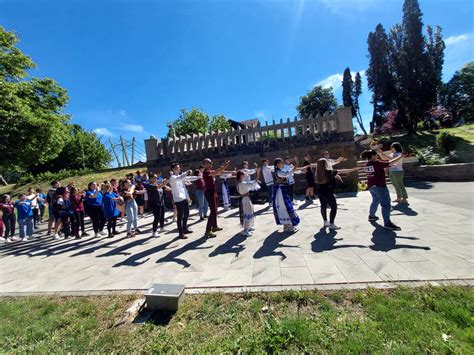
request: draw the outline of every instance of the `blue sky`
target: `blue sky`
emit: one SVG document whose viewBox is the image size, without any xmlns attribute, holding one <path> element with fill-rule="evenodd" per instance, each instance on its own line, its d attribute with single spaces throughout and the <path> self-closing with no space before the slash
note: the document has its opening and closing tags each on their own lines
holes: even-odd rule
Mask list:
<svg viewBox="0 0 474 355">
<path fill-rule="evenodd" d="M 237 120 L 259 117 L 262 121 L 295 116 L 298 99 L 315 85 L 332 86 L 340 104 L 341 100 L 340 83 L 343 71 L 348 65 L 353 72 L 367 69 L 367 35 L 380 21 L 386 29 L 401 21 L 403 0 L 253 0 L 174 0 L 170 1 L 146 0 L 67 0 L 0 0 L 0 24 L 9 30 L 15 30 L 21 38 L 20 48 L 37 62 L 38 69 L 31 72 L 33 76 L 52 77 L 69 91 L 70 101 L 66 111 L 73 115 L 73 121 L 115 140 L 121 135 L 142 140 L 152 134 L 159 136 L 166 134 L 166 122 L 176 117 L 180 109 L 195 106 L 211 114 L 220 113 Z M 441 25 L 446 41 L 444 76 L 445 81 L 466 62 L 474 60 L 474 0 L 420 0 L 424 24 Z M 371 115 L 370 94 L 366 88 L 361 100 L 363 118 L 368 121 Z"/>
</svg>

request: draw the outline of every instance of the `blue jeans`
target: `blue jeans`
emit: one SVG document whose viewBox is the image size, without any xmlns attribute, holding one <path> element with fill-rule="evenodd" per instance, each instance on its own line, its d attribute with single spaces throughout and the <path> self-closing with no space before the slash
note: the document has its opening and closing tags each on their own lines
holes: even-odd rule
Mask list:
<svg viewBox="0 0 474 355">
<path fill-rule="evenodd" d="M 127 218 L 127 233 L 130 233 L 132 228 L 132 224 L 133 224 L 133 228 L 136 229 L 138 228 L 138 207 L 135 200 L 131 199 L 126 202 L 125 209 L 126 214 Z"/>
<path fill-rule="evenodd" d="M 199 214 L 200 218 L 202 218 L 206 216 L 208 211 L 208 203 L 206 199 L 204 194 L 204 190 L 196 190 L 196 194 L 198 199 L 199 210 Z"/>
<path fill-rule="evenodd" d="M 31 216 L 24 219 L 18 219 L 19 231 L 19 235 L 22 240 L 25 236 L 25 229 L 26 231 L 26 235 L 30 238 L 33 234 L 33 217 Z"/>
<path fill-rule="evenodd" d="M 268 203 L 271 204 L 272 204 L 273 200 L 273 184 L 271 185 L 265 185 L 267 186 L 268 198 Z"/>
<path fill-rule="evenodd" d="M 372 196 L 372 202 L 369 209 L 369 216 L 375 216 L 379 203 L 381 206 L 383 219 L 385 224 L 389 223 L 391 222 L 390 217 L 390 212 L 391 208 L 389 191 L 387 187 L 372 186 L 369 190 Z"/>
</svg>

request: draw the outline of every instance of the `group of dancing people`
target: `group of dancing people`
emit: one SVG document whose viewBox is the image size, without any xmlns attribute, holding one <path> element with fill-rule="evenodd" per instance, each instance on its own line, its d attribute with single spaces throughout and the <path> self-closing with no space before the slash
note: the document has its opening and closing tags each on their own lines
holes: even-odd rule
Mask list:
<svg viewBox="0 0 474 355">
<path fill-rule="evenodd" d="M 53 181 L 46 194 L 39 189 L 29 189 L 27 194 L 20 194 L 14 203 L 9 195 L 3 195 L 0 199 L 0 236 L 5 243 L 15 240 L 15 209 L 19 230 L 19 240 L 26 241 L 32 238 L 35 230 L 42 221 L 46 207 L 48 211 L 48 235 L 52 234 L 54 239 L 73 237 L 77 239 L 87 236 L 84 220 L 86 215 L 90 218 L 94 237 L 105 236 L 112 239 L 117 233 L 117 221 L 126 218 L 127 237 L 133 237 L 143 232 L 138 228 L 138 219 L 146 211 L 153 213 L 152 236 L 157 237 L 165 230 L 166 192 L 172 195 L 173 219 L 177 225 L 178 237 L 185 240 L 192 231 L 188 226 L 190 199 L 188 186 L 194 184 L 198 206 L 199 221 L 207 219 L 205 233 L 208 238 L 216 237 L 216 233 L 222 230 L 218 225 L 218 197 L 215 178 L 220 177 L 222 205 L 226 211 L 231 207 L 231 198 L 237 197 L 239 204 L 239 217 L 243 235 L 251 237 L 255 228 L 255 215 L 251 197 L 254 192 L 264 187 L 267 191 L 269 208 L 273 209 L 274 218 L 277 225 L 282 225 L 284 232 L 295 233 L 301 220 L 295 211 L 294 196 L 295 174 L 304 174 L 307 184 L 305 200 L 311 203 L 317 192 L 324 229 L 337 230 L 341 228 L 335 224 L 337 209 L 335 194 L 336 188 L 346 175 L 363 169 L 367 175 L 367 183 L 372 199 L 369 209 L 368 221 L 375 222 L 379 218 L 375 215 L 380 204 L 382 212 L 383 227 L 392 230 L 401 230 L 390 219 L 390 197 L 386 182 L 385 169 L 389 168 L 389 173 L 397 194 L 396 203 L 407 203 L 407 194 L 403 183 L 402 146 L 396 142 L 391 145 L 391 154 L 386 154 L 376 146 L 363 152 L 361 157 L 367 161 L 365 166 L 338 170 L 335 165 L 348 160 L 344 158 L 332 159 L 326 150 L 315 164 L 306 155 L 304 164 L 300 166 L 297 158 L 276 158 L 271 165 L 269 159 L 263 159 L 261 166 L 255 163 L 252 169 L 246 160 L 239 167 L 229 171 L 230 160 L 214 169 L 212 159 L 205 159 L 198 169 L 183 171 L 179 163 L 171 163 L 169 178 L 164 178 L 160 172 L 128 174 L 125 179 L 89 183 L 86 189 L 81 189 L 72 183 L 62 187 L 60 181 Z M 230 194 L 229 179 L 235 179 L 236 197 Z M 328 218 L 327 211 L 328 207 L 330 211 Z"/>
</svg>

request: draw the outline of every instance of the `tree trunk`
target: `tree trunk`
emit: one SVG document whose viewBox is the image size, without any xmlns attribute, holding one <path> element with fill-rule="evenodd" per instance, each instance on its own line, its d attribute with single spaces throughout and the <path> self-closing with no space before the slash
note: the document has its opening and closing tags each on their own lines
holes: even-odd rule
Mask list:
<svg viewBox="0 0 474 355">
<path fill-rule="evenodd" d="M 365 135 L 367 135 L 367 132 L 363 124 L 362 118 L 360 114 L 360 110 L 359 109 L 356 115 L 356 118 L 360 127 L 364 134 Z"/>
</svg>

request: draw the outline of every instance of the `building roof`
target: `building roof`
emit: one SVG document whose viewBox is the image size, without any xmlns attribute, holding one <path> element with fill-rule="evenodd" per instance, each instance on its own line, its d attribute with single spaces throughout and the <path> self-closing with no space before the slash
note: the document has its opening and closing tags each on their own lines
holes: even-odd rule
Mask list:
<svg viewBox="0 0 474 355">
<path fill-rule="evenodd" d="M 240 123 L 246 126 L 251 128 L 258 127 L 260 124 L 260 122 L 258 118 L 253 118 L 255 119 L 243 120 L 245 121 L 240 121 Z"/>
</svg>

